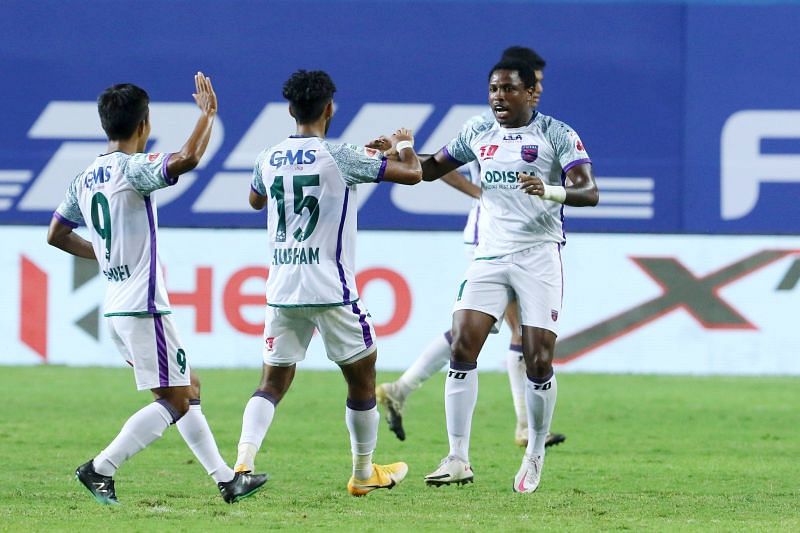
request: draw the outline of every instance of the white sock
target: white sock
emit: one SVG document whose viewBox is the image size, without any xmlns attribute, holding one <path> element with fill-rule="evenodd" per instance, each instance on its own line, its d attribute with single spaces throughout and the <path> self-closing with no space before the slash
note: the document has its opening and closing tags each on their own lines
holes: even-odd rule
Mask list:
<svg viewBox="0 0 800 533">
<path fill-rule="evenodd" d="M 550 428 L 557 397 L 557 382 L 554 372 L 547 378 L 533 380 L 528 378 L 526 384 L 526 393 L 529 428 L 529 440 L 525 454 L 538 456 L 543 458 L 545 453 L 545 441 Z"/>
<path fill-rule="evenodd" d="M 521 346 L 512 344 L 509 348 L 509 352 L 506 359 L 507 373 L 508 373 L 514 408 L 516 415 L 517 423 L 523 427 L 528 427 L 526 401 L 525 397 L 526 393 L 526 369 Z"/>
<path fill-rule="evenodd" d="M 361 405 L 355 405 L 354 401 L 348 400 L 345 421 L 350 435 L 351 449 L 353 460 L 353 477 L 360 480 L 366 480 L 372 476 L 372 456 L 377 444 L 378 432 L 378 427 L 380 420 L 380 416 L 374 402 L 371 408 L 364 410 L 355 409 L 351 407 L 365 407 Z"/>
<path fill-rule="evenodd" d="M 202 411 L 199 402 L 190 405 L 188 412 L 176 423 L 177 428 L 184 440 L 201 464 L 216 482 L 227 482 L 232 480 L 234 476 L 233 470 L 226 464 L 219 451 L 212 432 Z"/>
<path fill-rule="evenodd" d="M 448 436 L 450 447 L 449 455 L 455 456 L 469 463 L 469 445 L 472 416 L 476 404 L 478 392 L 478 373 L 476 364 L 451 362 L 445 384 L 445 407 Z"/>
<path fill-rule="evenodd" d="M 236 465 L 244 464 L 252 469 L 256 452 L 261 446 L 264 438 L 273 420 L 276 406 L 267 396 L 256 393 L 248 402 L 244 411 L 241 435 L 240 437 Z"/>
<path fill-rule="evenodd" d="M 417 389 L 435 373 L 443 368 L 450 361 L 451 352 L 449 336 L 451 332 L 447 331 L 444 335 L 440 335 L 430 342 L 419 356 L 395 383 L 395 392 L 404 400 L 408 394 Z"/>
<path fill-rule="evenodd" d="M 174 421 L 173 410 L 168 408 L 159 400 L 146 406 L 135 413 L 128 419 L 116 437 L 93 461 L 94 468 L 97 473 L 107 476 L 113 476 L 118 468 L 128 459 L 162 436 L 164 432 Z"/>
</svg>

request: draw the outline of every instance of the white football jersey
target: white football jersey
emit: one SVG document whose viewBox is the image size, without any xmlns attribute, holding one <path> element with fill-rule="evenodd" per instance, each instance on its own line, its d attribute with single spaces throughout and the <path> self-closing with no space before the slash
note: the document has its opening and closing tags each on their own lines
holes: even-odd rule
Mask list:
<svg viewBox="0 0 800 533">
<path fill-rule="evenodd" d="M 86 220 L 93 249 L 103 276 L 108 279 L 104 307 L 105 316 L 164 314 L 171 312 L 158 255 L 157 237 L 158 227 L 156 199 L 152 194 L 156 190 L 177 183 L 177 178 L 168 177 L 166 167 L 170 154 L 114 152 L 98 156 L 90 166 L 70 182 L 65 199 L 53 214 L 59 221 L 74 228 Z"/>
<path fill-rule="evenodd" d="M 473 198 L 463 233 L 463 238 L 464 244 L 475 246 L 479 243 L 480 239 L 479 231 L 480 211 L 480 198 Z M 459 169 L 472 184 L 480 188 L 481 182 L 480 165 L 476 160 L 471 162 Z M 464 127 L 482 122 L 495 120 L 491 110 L 486 110 L 481 114 L 473 116 L 465 122 Z"/>
<path fill-rule="evenodd" d="M 442 149 L 446 156 L 461 164 L 478 161 L 480 168 L 481 187 L 479 233 L 480 237 L 475 258 L 497 257 L 523 250 L 543 241 L 564 244 L 563 217 L 563 205 L 524 193 L 519 189 L 518 174 L 524 172 L 538 177 L 550 185 L 564 185 L 567 171 L 574 166 L 591 162 L 579 137 L 568 125 L 537 112 L 530 124 L 519 128 L 504 128 L 492 118 L 468 122 L 456 138 Z"/>
<path fill-rule="evenodd" d="M 267 198 L 267 227 L 270 243 L 270 264 L 267 285 L 267 304 L 276 307 L 347 305 L 358 300 L 354 268 L 357 220 L 356 184 L 380 181 L 387 164 L 379 152 L 354 145 L 330 143 L 317 137 L 292 136 L 277 145 L 262 152 L 256 162 L 251 186 L 256 193 Z"/>
</svg>

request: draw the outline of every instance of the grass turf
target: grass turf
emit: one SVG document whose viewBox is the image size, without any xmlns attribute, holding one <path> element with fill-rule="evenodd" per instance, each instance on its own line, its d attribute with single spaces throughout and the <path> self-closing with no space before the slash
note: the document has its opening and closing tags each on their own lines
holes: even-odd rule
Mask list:
<svg viewBox="0 0 800 533">
<path fill-rule="evenodd" d="M 100 507 L 73 478 L 75 468 L 102 449 L 115 435 L 128 416 L 148 401 L 148 393 L 137 393 L 129 370 L 50 367 L 3 367 L 0 382 L 0 530 L 74 530 L 88 527 L 132 531 L 167 530 L 258 530 L 282 528 L 337 530 L 613 530 L 800 530 L 800 467 L 800 417 L 797 378 L 710 378 L 560 374 L 559 397 L 553 429 L 568 434 L 567 442 L 549 451 L 539 492 L 531 495 L 513 494 L 510 487 L 523 452 L 513 444 L 513 415 L 506 375 L 488 372 L 481 374 L 478 404 L 473 421 L 471 457 L 476 483 L 462 487 L 428 488 L 421 480 L 447 452 L 442 395 L 444 375 L 438 375 L 411 397 L 406 408 L 407 441 L 400 443 L 381 421 L 377 462 L 407 461 L 411 470 L 405 482 L 391 491 L 377 491 L 363 498 L 351 498 L 344 489 L 350 473 L 349 439 L 344 423 L 345 386 L 338 372 L 299 371 L 292 389 L 280 406 L 255 466 L 271 474 L 265 490 L 236 505 L 226 505 L 174 429 L 123 466 L 116 477 L 121 506 Z M 259 379 L 257 370 L 202 370 L 203 407 L 225 458 L 234 461 L 243 407 Z M 397 376 L 384 373 L 379 381 Z"/>
</svg>

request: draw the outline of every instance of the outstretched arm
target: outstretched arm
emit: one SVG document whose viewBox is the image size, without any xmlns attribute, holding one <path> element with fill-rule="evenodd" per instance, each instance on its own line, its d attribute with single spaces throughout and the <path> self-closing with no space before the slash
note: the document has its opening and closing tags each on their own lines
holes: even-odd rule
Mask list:
<svg viewBox="0 0 800 533">
<path fill-rule="evenodd" d="M 591 164 L 587 163 L 573 166 L 567 173 L 567 177 L 572 184 L 565 187 L 547 185 L 540 178 L 523 173 L 519 174 L 520 187 L 525 193 L 542 197 L 544 199 L 575 207 L 594 206 L 599 203 L 599 192 L 591 170 Z"/>
<path fill-rule="evenodd" d="M 196 167 L 205 151 L 209 141 L 215 116 L 217 112 L 217 99 L 210 80 L 202 72 L 198 72 L 195 76 L 196 93 L 193 94 L 194 99 L 200 109 L 201 114 L 189 138 L 179 152 L 172 154 L 167 163 L 167 171 L 169 176 L 176 177 L 189 171 Z"/>
<path fill-rule="evenodd" d="M 441 150 L 425 160 L 422 164 L 422 173 L 424 181 L 433 181 L 442 177 L 459 167 L 463 163 L 460 163 L 447 156 L 443 150 Z"/>
<path fill-rule="evenodd" d="M 73 232 L 73 228 L 60 222 L 56 217 L 52 217 L 48 231 L 47 240 L 49 244 L 65 251 L 73 255 L 84 258 L 96 260 L 93 248 L 90 242 Z"/>
</svg>

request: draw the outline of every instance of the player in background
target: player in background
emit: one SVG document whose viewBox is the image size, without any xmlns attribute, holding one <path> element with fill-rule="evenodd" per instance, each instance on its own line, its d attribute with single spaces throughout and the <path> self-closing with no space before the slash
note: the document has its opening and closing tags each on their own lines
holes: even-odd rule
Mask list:
<svg viewBox="0 0 800 533">
<path fill-rule="evenodd" d="M 405 440 L 405 430 L 403 426 L 403 412 L 406 399 L 435 373 L 441 370 L 450 360 L 451 331 L 447 330 L 444 334 L 433 339 L 414 362 L 396 381 L 379 385 L 376 391 L 378 400 L 383 408 L 390 429 L 401 440 Z M 514 441 L 519 446 L 525 447 L 528 443 L 528 425 L 525 401 L 525 365 L 522 353 L 522 339 L 516 300 L 511 299 L 503 316 L 511 332 L 511 339 L 506 362 L 516 419 Z M 460 172 L 454 171 L 442 176 L 442 180 L 473 198 L 472 204 L 463 234 L 468 256 L 472 258 L 479 241 L 480 197 L 480 166 L 475 160 L 462 167 L 467 169 L 469 177 L 465 179 Z M 532 49 L 513 45 L 503 51 L 501 59 L 517 59 L 525 62 L 533 68 L 537 81 L 532 100 L 532 109 L 536 111 L 543 91 L 542 80 L 546 61 Z M 565 435 L 558 433 L 548 433 L 545 443 L 546 447 L 557 445 L 566 439 Z M 484 114 L 473 117 L 466 124 L 495 119 L 488 109 Z"/>
<path fill-rule="evenodd" d="M 495 119 L 468 123 L 455 139 L 422 164 L 424 180 L 433 180 L 470 161 L 479 160 L 482 177 L 480 239 L 474 258 L 459 287 L 454 305 L 450 369 L 445 382 L 445 407 L 450 450 L 437 469 L 424 478 L 430 486 L 472 482 L 473 473 L 469 460 L 471 423 L 478 392 L 477 358 L 488 334 L 496 330 L 510 299 L 516 297 L 519 306 L 526 374 L 525 394 L 529 428 L 529 439 L 521 465 L 514 478 L 514 492 L 531 493 L 538 487 L 545 454 L 545 440 L 550 428 L 557 395 L 557 384 L 552 365 L 562 302 L 563 274 L 560 249 L 565 242 L 563 227 L 563 206 L 595 206 L 600 197 L 591 170 L 591 161 L 578 135 L 568 125 L 533 110 L 537 81 L 534 70 L 524 61 L 504 58 L 490 70 L 488 88 L 488 101 Z"/>
<path fill-rule="evenodd" d="M 48 232 L 48 243 L 76 256 L 96 260 L 108 281 L 104 304 L 104 313 L 110 335 L 123 357 L 133 367 L 138 390 L 152 390 L 156 400 L 131 416 L 113 441 L 92 460 L 78 467 L 76 476 L 101 504 L 118 504 L 113 476 L 125 461 L 160 437 L 169 426 L 174 424 L 199 461 L 216 482 L 225 502 L 232 503 L 255 492 L 267 481 L 267 475 L 236 474 L 223 460 L 200 406 L 199 380 L 188 364 L 187 356 L 171 318 L 171 312 L 158 253 L 156 190 L 178 183 L 178 177 L 196 167 L 207 146 L 217 110 L 217 100 L 210 79 L 199 73 L 195 77 L 196 92 L 193 96 L 201 112 L 193 131 L 180 151 L 175 153 L 144 153 L 151 128 L 149 116 L 149 97 L 143 89 L 131 84 L 113 85 L 98 97 L 98 109 L 102 126 L 108 137 L 108 149 L 70 183 L 64 200 L 55 211 Z M 86 240 L 72 231 L 86 220 L 91 240 Z"/>
<path fill-rule="evenodd" d="M 297 125 L 296 134 L 260 154 L 255 165 L 249 201 L 253 208 L 259 210 L 267 206 L 267 225 L 271 247 L 263 351 L 263 370 L 260 384 L 245 408 L 235 471 L 248 472 L 253 470 L 255 457 L 272 422 L 276 408 L 292 383 L 297 363 L 303 360 L 315 329 L 320 333 L 328 358 L 338 364 L 347 384 L 345 422 L 350 435 L 353 469 L 347 487 L 352 496 L 361 496 L 379 488 L 391 488 L 405 478 L 408 467 L 402 462 L 386 465 L 373 464 L 372 458 L 377 442 L 379 418 L 375 395 L 375 365 L 377 353 L 373 323 L 364 303 L 359 301 L 354 274 L 357 215 L 356 188 L 358 184 L 384 181 L 412 185 L 421 181 L 421 165 L 413 149 L 413 138 L 408 130 L 398 130 L 391 140 L 398 154 L 397 160 L 388 160 L 374 149 L 325 141 L 333 113 L 335 85 L 326 72 L 298 70 L 284 84 L 283 95 L 289 102 L 289 110 Z"/>
</svg>

